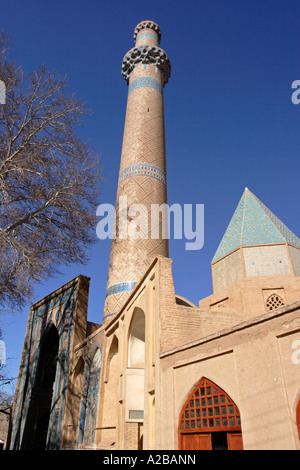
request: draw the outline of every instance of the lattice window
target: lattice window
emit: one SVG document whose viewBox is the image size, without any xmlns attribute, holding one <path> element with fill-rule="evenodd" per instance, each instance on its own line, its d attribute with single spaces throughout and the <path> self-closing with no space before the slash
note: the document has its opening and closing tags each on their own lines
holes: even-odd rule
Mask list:
<svg viewBox="0 0 300 470">
<path fill-rule="evenodd" d="M 209 432 L 229 430 L 236 431 L 241 431 L 241 425 L 240 414 L 238 408 L 226 393 L 215 384 L 204 377 L 191 394 L 188 399 L 184 407 L 179 420 L 180 426 L 180 432 Z"/>
<path fill-rule="evenodd" d="M 267 298 L 266 305 L 267 309 L 271 311 L 272 310 L 279 308 L 281 306 L 285 305 L 285 303 L 283 299 L 278 294 L 274 293 Z"/>
</svg>

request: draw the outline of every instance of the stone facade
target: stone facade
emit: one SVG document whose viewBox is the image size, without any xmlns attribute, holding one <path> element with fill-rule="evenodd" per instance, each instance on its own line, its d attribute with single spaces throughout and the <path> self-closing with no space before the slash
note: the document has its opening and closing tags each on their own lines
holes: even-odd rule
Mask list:
<svg viewBox="0 0 300 470">
<path fill-rule="evenodd" d="M 300 297 L 299 256 L 300 240 L 246 188 L 212 262 L 214 293 L 195 305 L 176 294 L 167 244 L 162 237 L 142 243 L 127 239 L 115 240 L 112 245 L 107 288 L 107 301 L 103 325 L 87 322 L 87 303 L 89 279 L 80 276 L 33 306 L 30 312 L 14 405 L 10 449 L 69 449 L 134 450 L 250 449 L 291 450 L 300 449 Z M 129 85 L 129 92 L 117 197 L 126 195 L 131 203 L 160 204 L 166 201 L 165 154 L 162 89 L 170 69 L 164 54 L 159 52 L 160 30 L 154 22 L 146 21 L 138 25 L 134 34 L 136 46 L 146 48 L 142 54 L 132 50 L 126 59 L 123 72 Z M 155 63 L 146 63 L 150 56 Z"/>
</svg>

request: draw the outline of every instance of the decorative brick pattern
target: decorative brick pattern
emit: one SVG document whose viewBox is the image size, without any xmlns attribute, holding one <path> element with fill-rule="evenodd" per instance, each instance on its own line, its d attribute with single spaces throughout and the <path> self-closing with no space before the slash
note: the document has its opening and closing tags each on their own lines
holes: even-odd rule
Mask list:
<svg viewBox="0 0 300 470">
<path fill-rule="evenodd" d="M 134 204 L 143 204 L 147 209 L 147 219 L 151 213 L 151 204 L 167 204 L 164 113 L 163 88 L 170 74 L 170 62 L 163 50 L 153 45 L 153 35 L 160 35 L 157 25 L 152 22 L 144 22 L 138 26 L 134 36 L 139 40 L 143 34 L 143 46 L 132 49 L 125 56 L 122 67 L 122 73 L 129 86 L 121 157 L 119 178 L 116 202 L 116 233 L 118 237 L 119 198 L 126 195 L 128 207 Z M 136 283 L 147 269 L 155 256 L 160 255 L 168 257 L 168 240 L 161 237 L 155 239 L 151 239 L 151 228 L 156 229 L 162 234 L 162 220 L 158 221 L 159 227 L 153 227 L 149 218 L 141 229 L 141 237 L 133 240 L 129 237 L 112 239 L 106 295 L 103 319 L 109 318 L 120 310 Z M 143 232 L 147 229 L 148 233 Z"/>
</svg>

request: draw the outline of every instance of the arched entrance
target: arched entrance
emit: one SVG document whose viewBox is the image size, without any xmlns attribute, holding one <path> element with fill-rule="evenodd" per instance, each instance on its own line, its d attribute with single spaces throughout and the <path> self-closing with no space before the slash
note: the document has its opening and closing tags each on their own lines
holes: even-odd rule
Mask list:
<svg viewBox="0 0 300 470">
<path fill-rule="evenodd" d="M 184 405 L 180 414 L 179 421 L 178 438 L 180 450 L 243 450 L 240 414 L 238 408 L 228 395 L 219 387 L 214 383 L 203 377 L 189 396 Z"/>
<path fill-rule="evenodd" d="M 46 447 L 47 435 L 52 401 L 53 389 L 56 373 L 59 344 L 59 336 L 55 326 L 51 325 L 44 334 L 41 340 L 38 364 L 34 386 L 32 390 L 30 406 L 29 417 L 27 423 L 22 449 L 29 449 L 44 450 Z"/>
</svg>

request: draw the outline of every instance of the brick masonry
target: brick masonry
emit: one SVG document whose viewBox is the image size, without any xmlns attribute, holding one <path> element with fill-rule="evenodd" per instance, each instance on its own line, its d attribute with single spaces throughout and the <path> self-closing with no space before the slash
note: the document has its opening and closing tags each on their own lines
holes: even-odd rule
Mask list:
<svg viewBox="0 0 300 470">
<path fill-rule="evenodd" d="M 164 115 L 163 88 L 166 81 L 166 74 L 161 57 L 165 55 L 164 51 L 158 47 L 160 36 L 159 29 L 151 23 L 151 28 L 146 26 L 135 32 L 137 52 L 129 51 L 127 55 L 134 63 L 125 74 L 128 82 L 128 96 L 124 131 L 116 203 L 116 239 L 112 239 L 108 276 L 106 298 L 104 310 L 104 322 L 112 316 L 117 313 L 140 277 L 146 270 L 156 255 L 168 256 L 168 241 L 160 236 L 156 239 L 151 238 L 151 228 L 155 229 L 149 217 L 152 203 L 160 205 L 167 202 L 165 134 Z M 141 235 L 140 239 L 134 239 L 129 236 L 119 238 L 119 205 L 120 197 L 126 197 L 127 207 L 136 204 L 143 204 L 147 212 L 147 220 L 140 223 Z M 157 63 L 150 62 L 147 55 L 149 50 Z M 160 234 L 162 230 L 162 220 L 160 220 L 158 229 Z M 141 51 L 141 63 L 135 56 Z"/>
</svg>

